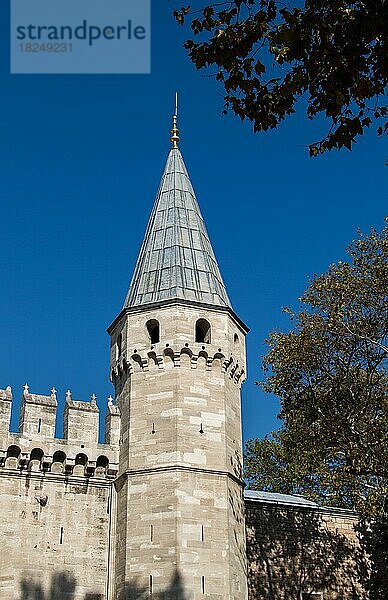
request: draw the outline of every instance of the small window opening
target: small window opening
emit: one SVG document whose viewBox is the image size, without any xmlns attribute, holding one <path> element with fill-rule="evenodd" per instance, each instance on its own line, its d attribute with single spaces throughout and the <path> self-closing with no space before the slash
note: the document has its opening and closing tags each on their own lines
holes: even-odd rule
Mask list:
<svg viewBox="0 0 388 600">
<path fill-rule="evenodd" d="M 109 460 L 106 456 L 102 455 L 98 457 L 96 463 L 96 467 L 105 468 L 105 469 L 107 468 L 109 464 Z"/>
<path fill-rule="evenodd" d="M 201 540 L 203 543 L 204 539 L 204 525 L 202 525 L 201 528 Z"/>
<path fill-rule="evenodd" d="M 146 324 L 146 325 L 150 339 L 151 344 L 155 344 L 160 342 L 160 329 L 159 322 L 154 319 L 150 319 Z"/>
<path fill-rule="evenodd" d="M 199 432 L 200 434 L 204 434 L 203 426 L 202 422 L 200 428 Z"/>
<path fill-rule="evenodd" d="M 33 448 L 30 455 L 30 460 L 32 461 L 36 460 L 41 462 L 44 454 L 42 449 L 38 448 Z"/>
<path fill-rule="evenodd" d="M 117 353 L 116 359 L 117 359 L 121 356 L 122 352 L 122 334 L 120 333 L 117 338 L 116 347 L 116 355 Z"/>
<path fill-rule="evenodd" d="M 207 320 L 203 319 L 199 319 L 196 323 L 195 332 L 195 338 L 197 343 L 202 343 L 211 344 L 211 325 Z"/>
<path fill-rule="evenodd" d="M 76 455 L 75 461 L 75 465 L 79 465 L 86 466 L 88 462 L 88 458 L 85 454 L 81 453 L 80 453 Z"/>
<path fill-rule="evenodd" d="M 201 590 L 202 594 L 205 594 L 205 578 L 203 575 L 201 578 Z"/>
<path fill-rule="evenodd" d="M 154 434 L 156 433 L 155 427 L 155 423 L 152 424 L 152 429 L 151 433 Z"/>
<path fill-rule="evenodd" d="M 99 475 L 106 475 L 108 467 L 109 467 L 109 460 L 106 456 L 102 455 L 97 458 L 96 465 L 96 474 Z"/>
<path fill-rule="evenodd" d="M 39 418 L 38 423 L 38 433 L 42 432 L 41 431 L 42 420 L 43 419 Z"/>
<path fill-rule="evenodd" d="M 60 451 L 56 451 L 53 456 L 53 463 L 57 463 L 56 462 L 64 464 L 66 460 L 66 455 L 64 452 Z"/>
<path fill-rule="evenodd" d="M 59 542 L 61 546 L 63 543 L 64 534 L 64 530 L 63 525 L 60 529 L 60 538 Z"/>
<path fill-rule="evenodd" d="M 149 577 L 149 592 L 151 596 L 153 593 L 153 577 L 151 574 Z"/>
<path fill-rule="evenodd" d="M 239 337 L 237 333 L 235 333 L 234 336 L 234 343 L 237 344 L 239 343 Z"/>
<path fill-rule="evenodd" d="M 150 525 L 150 542 L 153 542 L 154 540 L 154 530 L 153 525 Z"/>
<path fill-rule="evenodd" d="M 8 447 L 7 454 L 7 458 L 11 457 L 14 458 L 19 458 L 20 454 L 21 454 L 21 450 L 18 446 L 14 445 L 10 445 L 12 446 Z"/>
</svg>

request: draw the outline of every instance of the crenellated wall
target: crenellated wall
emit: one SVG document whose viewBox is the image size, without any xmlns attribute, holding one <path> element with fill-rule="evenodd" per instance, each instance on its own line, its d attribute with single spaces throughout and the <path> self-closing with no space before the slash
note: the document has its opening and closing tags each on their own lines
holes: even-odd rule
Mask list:
<svg viewBox="0 0 388 600">
<path fill-rule="evenodd" d="M 118 468 L 118 451 L 120 432 L 120 411 L 110 398 L 105 421 L 105 444 L 98 444 L 99 428 L 99 410 L 94 397 L 91 402 L 72 401 L 70 392 L 67 393 L 63 417 L 63 439 L 55 438 L 55 432 L 57 412 L 57 401 L 55 389 L 47 396 L 30 393 L 26 385 L 22 397 L 18 433 L 10 433 L 10 422 L 12 402 L 12 391 L 10 387 L 0 391 L 0 466 L 3 467 L 49 471 L 53 468 L 58 473 L 58 461 L 63 465 L 63 472 L 70 476 L 75 470 L 77 475 L 95 476 L 97 468 L 101 477 L 102 462 L 107 475 L 114 476 Z M 84 469 L 75 469 L 81 465 Z"/>
<path fill-rule="evenodd" d="M 49 396 L 32 394 L 25 385 L 19 420 L 19 433 L 10 433 L 12 394 L 10 386 L 0 392 L 0 489 L 1 505 L 0 536 L 3 556 L 0 560 L 0 600 L 18 600 L 22 598 L 59 598 L 52 590 L 58 587 L 61 600 L 105 600 L 110 583 L 111 543 L 114 528 L 115 494 L 114 482 L 118 469 L 120 429 L 120 411 L 110 398 L 105 423 L 105 444 L 98 444 L 99 412 L 94 396 L 91 402 L 75 402 L 68 391 L 63 417 L 64 439 L 55 438 L 57 401 L 55 388 Z"/>
</svg>

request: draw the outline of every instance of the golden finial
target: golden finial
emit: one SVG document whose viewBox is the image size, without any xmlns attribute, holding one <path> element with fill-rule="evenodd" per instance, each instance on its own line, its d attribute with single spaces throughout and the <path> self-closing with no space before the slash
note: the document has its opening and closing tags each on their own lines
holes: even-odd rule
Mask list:
<svg viewBox="0 0 388 600">
<path fill-rule="evenodd" d="M 178 93 L 176 93 L 175 98 L 175 112 L 173 118 L 173 127 L 171 131 L 171 137 L 170 139 L 174 148 L 178 148 L 178 144 L 180 140 L 179 134 L 179 130 L 177 126 L 178 108 Z"/>
</svg>

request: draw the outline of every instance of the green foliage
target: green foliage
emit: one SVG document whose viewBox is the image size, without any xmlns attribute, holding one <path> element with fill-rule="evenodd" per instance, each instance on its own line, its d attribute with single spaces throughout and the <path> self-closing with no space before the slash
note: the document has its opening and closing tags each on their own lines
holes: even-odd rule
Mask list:
<svg viewBox="0 0 388 600">
<path fill-rule="evenodd" d="M 248 442 L 246 453 L 246 476 L 252 487 L 295 493 L 304 493 L 312 499 L 355 509 L 367 517 L 382 515 L 388 492 L 388 226 L 380 232 L 374 230 L 367 236 L 361 235 L 348 249 L 350 261 L 332 265 L 324 275 L 315 276 L 301 299 L 301 308 L 297 313 L 287 309 L 294 325 L 289 333 L 272 333 L 268 340 L 269 350 L 264 359 L 265 381 L 262 388 L 280 397 L 283 426 L 273 437 Z"/>
<path fill-rule="evenodd" d="M 183 7 L 174 13 L 178 23 L 183 24 L 189 18 L 193 37 L 184 43 L 197 69 L 213 68 L 217 80 L 223 85 L 225 92 L 225 112 L 231 110 L 242 119 L 246 118 L 253 122 L 254 132 L 276 128 L 283 119 L 295 112 L 295 105 L 302 100 L 307 104 L 307 117 L 312 120 L 320 114 L 325 115 L 329 122 L 327 134 L 323 139 L 310 145 L 310 155 L 315 156 L 333 148 L 351 148 L 357 137 L 374 123 L 380 136 L 388 130 L 388 123 L 383 121 L 388 111 L 381 101 L 388 81 L 388 64 L 386 58 L 388 19 L 387 1 L 382 0 L 305 0 L 300 6 L 288 7 L 278 0 L 233 0 L 213 3 L 203 8 L 203 0 L 199 0 L 196 7 Z"/>
</svg>

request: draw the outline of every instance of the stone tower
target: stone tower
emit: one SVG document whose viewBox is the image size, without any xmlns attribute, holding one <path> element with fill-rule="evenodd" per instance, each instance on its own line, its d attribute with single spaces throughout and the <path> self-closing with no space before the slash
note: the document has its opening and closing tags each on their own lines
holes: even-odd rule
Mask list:
<svg viewBox="0 0 388 600">
<path fill-rule="evenodd" d="M 241 411 L 240 388 L 245 376 L 245 336 L 248 330 L 232 309 L 193 189 L 178 145 L 179 135 L 175 115 L 171 139 L 172 145 L 123 309 L 108 330 L 111 337 L 111 375 L 121 416 L 120 454 L 116 504 L 115 587 L 114 597 L 119 600 L 152 596 L 160 598 L 186 600 L 203 598 L 243 600 L 247 599 L 244 513 L 242 473 Z"/>
</svg>

